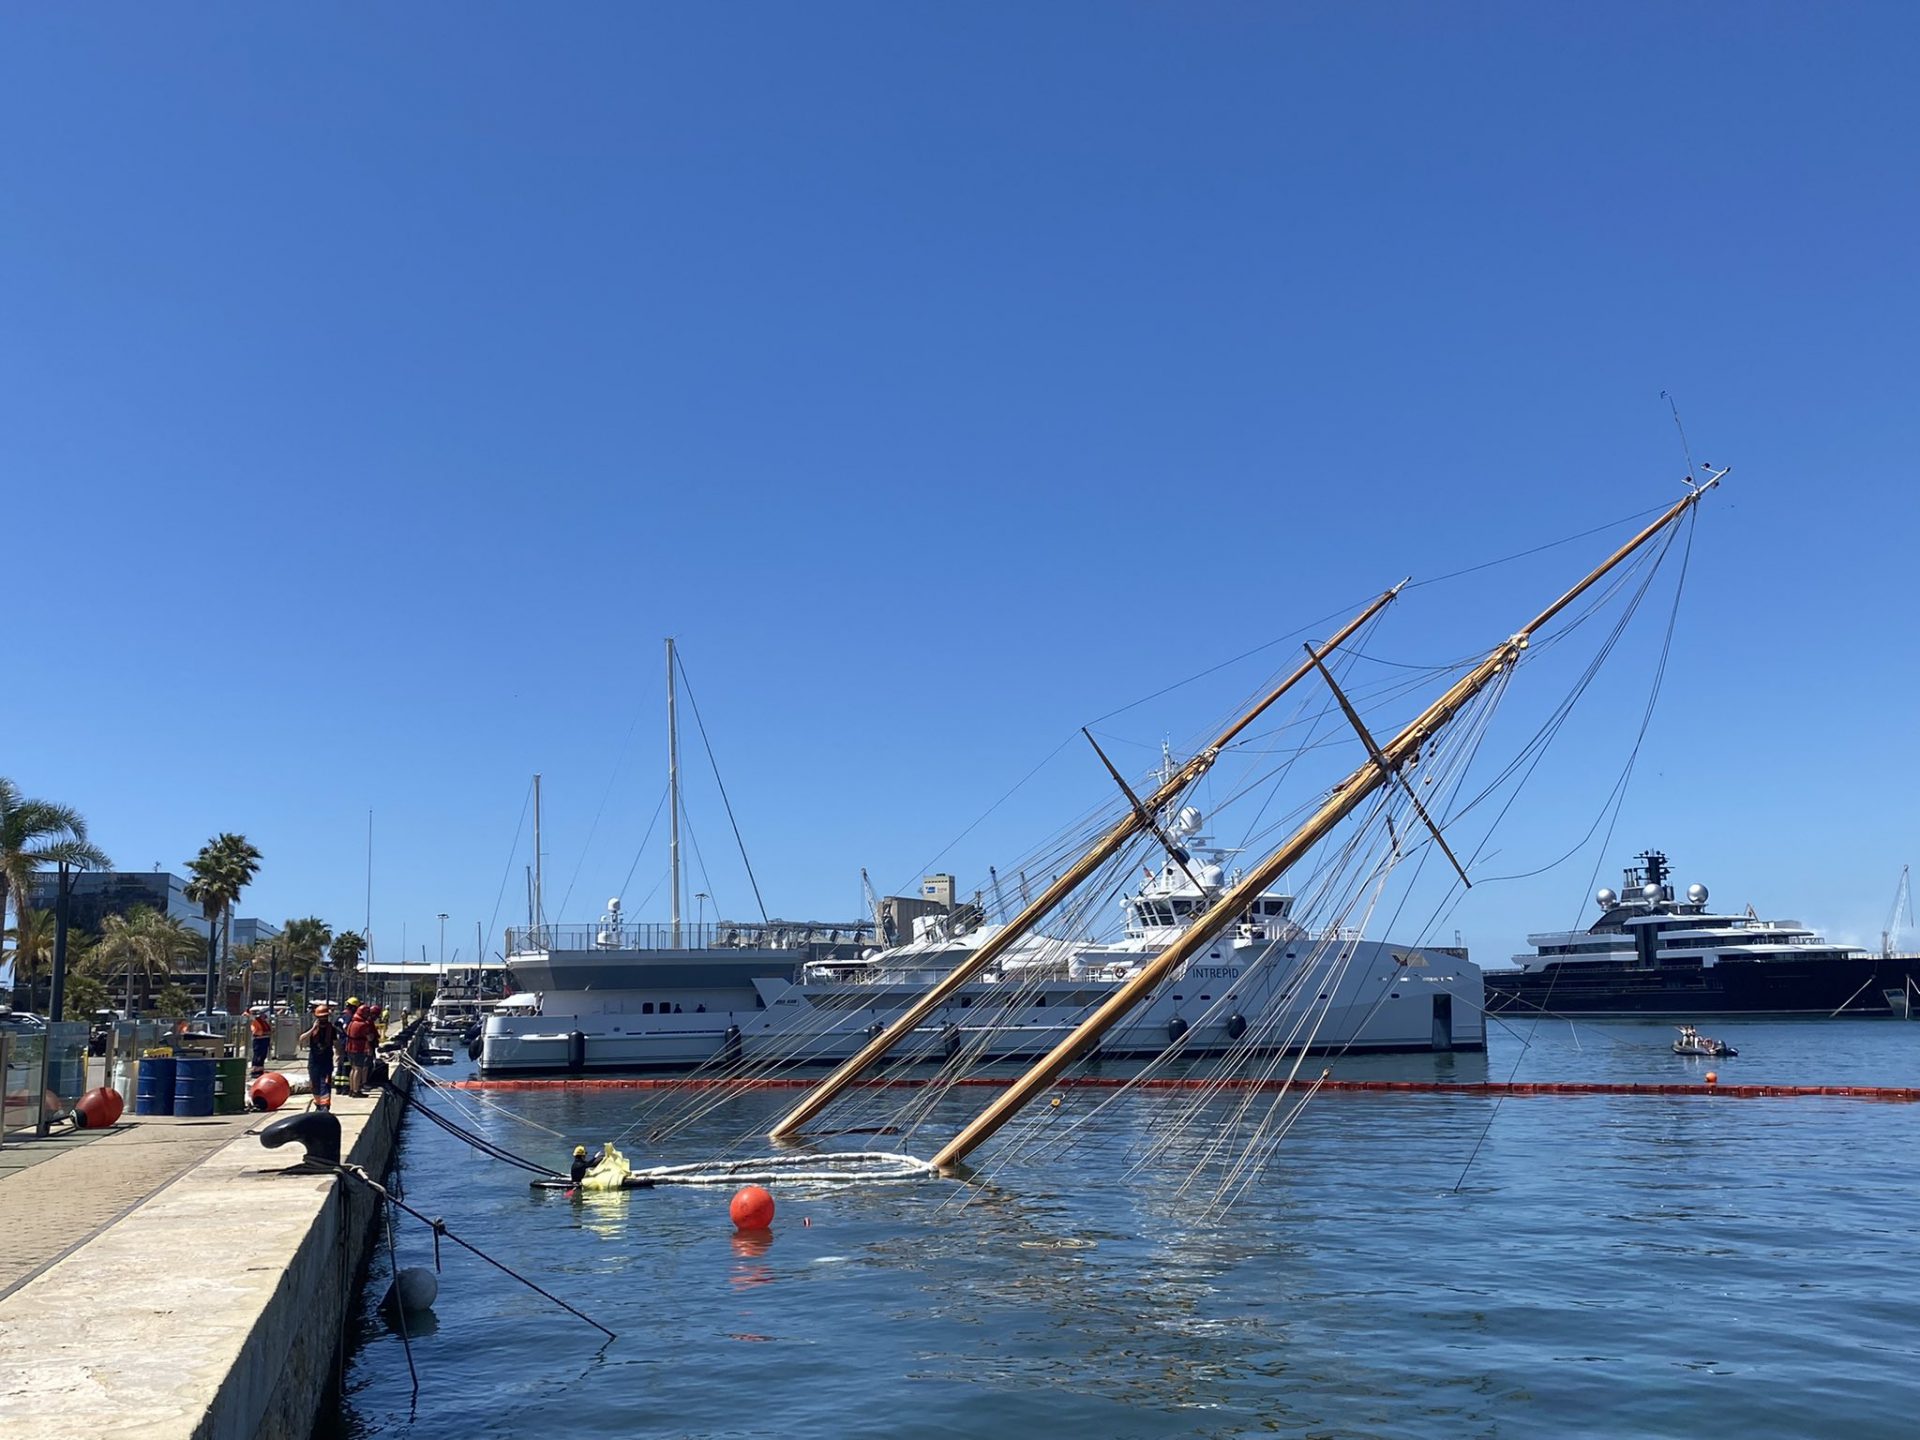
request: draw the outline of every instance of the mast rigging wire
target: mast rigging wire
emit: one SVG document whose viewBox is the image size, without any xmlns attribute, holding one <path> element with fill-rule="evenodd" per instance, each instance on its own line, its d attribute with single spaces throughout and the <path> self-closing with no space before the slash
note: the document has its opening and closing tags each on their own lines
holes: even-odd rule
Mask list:
<svg viewBox="0 0 1920 1440">
<path fill-rule="evenodd" d="M 523 801 L 523 807 L 500 886 L 496 896 L 496 902 L 488 924 L 487 936 L 489 946 L 497 923 L 499 913 L 504 897 L 504 892 L 517 856 L 519 842 L 531 802 L 532 783 L 530 780 Z M 484 950 L 479 960 L 484 964 Z"/>
<path fill-rule="evenodd" d="M 1605 838 L 1596 852 L 1588 884 L 1590 890 L 1611 843 L 1627 790 L 1627 781 L 1637 761 L 1662 688 L 1687 576 L 1698 508 L 1689 512 L 1680 567 L 1661 648 L 1640 725 L 1629 753 L 1622 781 L 1617 784 L 1613 795 L 1614 807 Z M 1459 1193 L 1498 1115 L 1505 1096 L 1497 1097 L 1485 1123 L 1452 1189 Z M 1536 1014 L 1525 1045 L 1521 1050 L 1509 1075 L 1510 1082 L 1531 1045 L 1533 1035 L 1542 1017 Z M 1560 973 L 1557 968 L 1540 1005 L 1544 1013 Z M 1663 559 L 1670 543 L 1660 551 Z M 1584 911 L 1584 895 L 1580 906 Z"/>
<path fill-rule="evenodd" d="M 748 877 L 764 924 L 769 923 L 769 917 L 721 776 L 707 732 L 683 662 L 675 649 L 674 658 L 706 752 Z"/>
</svg>

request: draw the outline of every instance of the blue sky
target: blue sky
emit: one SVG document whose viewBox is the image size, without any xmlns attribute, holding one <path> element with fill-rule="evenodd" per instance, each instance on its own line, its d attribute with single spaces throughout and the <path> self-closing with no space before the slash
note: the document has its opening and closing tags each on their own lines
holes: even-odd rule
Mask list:
<svg viewBox="0 0 1920 1440">
<path fill-rule="evenodd" d="M 243 913 L 362 918 L 367 811 L 375 811 L 374 923 L 382 959 L 449 920 L 449 949 L 522 893 L 513 841 L 530 773 L 546 774 L 549 907 L 588 919 L 626 875 L 663 783 L 661 636 L 677 634 L 771 909 L 851 914 L 861 865 L 897 887 L 1082 723 L 1362 599 L 1402 576 L 1448 573 L 1670 501 L 1686 466 L 1661 391 L 1678 396 L 1696 457 L 1736 468 L 1699 520 L 1668 677 L 1614 844 L 1526 882 L 1479 887 L 1453 918 L 1483 960 L 1579 915 L 1590 877 L 1657 843 L 1721 898 L 1875 939 L 1914 837 L 1911 769 L 1916 336 L 1914 10 L 1900 5 L 419 6 L 10 7 L 0 36 L 0 487 L 16 617 L 0 678 L 0 774 L 79 807 L 123 867 L 179 866 L 216 829 L 243 830 L 268 857 Z M 1585 832 L 1635 733 L 1666 600 L 1503 825 L 1496 868 L 1564 852 Z M 1375 641 L 1383 657 L 1454 658 L 1501 637 L 1619 531 L 1408 595 Z M 1101 798 L 1106 782 L 1084 750 L 1066 749 L 942 860 L 970 887 Z M 1163 735 L 1195 736 L 1281 659 L 1280 646 L 1099 726 L 1136 771 Z M 720 909 L 751 910 L 716 797 L 696 772 L 688 796 Z M 625 889 L 634 909 L 666 863 L 656 842 Z"/>
</svg>

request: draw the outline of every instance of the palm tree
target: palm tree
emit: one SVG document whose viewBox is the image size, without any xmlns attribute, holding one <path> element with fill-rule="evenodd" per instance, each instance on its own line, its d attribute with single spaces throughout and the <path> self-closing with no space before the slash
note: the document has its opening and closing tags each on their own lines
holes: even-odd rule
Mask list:
<svg viewBox="0 0 1920 1440">
<path fill-rule="evenodd" d="M 27 992 L 26 1008 L 37 1009 L 37 990 L 41 978 L 50 972 L 55 943 L 56 918 L 51 912 L 30 910 L 5 931 L 6 938 L 13 940 L 13 983 L 16 988 L 25 985 Z"/>
<path fill-rule="evenodd" d="M 232 905 L 258 872 L 262 854 L 241 835 L 223 832 L 208 842 L 188 865 L 193 877 L 184 889 L 187 898 L 199 904 L 212 927 L 208 942 L 207 985 L 207 1008 L 214 1009 L 221 944 L 230 942 Z"/>
<path fill-rule="evenodd" d="M 137 905 L 123 915 L 108 915 L 103 922 L 101 939 L 91 949 L 92 969 L 107 978 L 124 974 L 127 982 L 127 1011 L 133 1014 L 133 982 L 136 974 L 140 976 L 144 1008 L 151 1008 L 155 979 L 171 980 L 179 963 L 196 959 L 204 948 L 202 938 L 178 917 L 165 916 L 149 907 Z"/>
<path fill-rule="evenodd" d="M 333 939 L 333 934 L 329 925 L 315 916 L 302 919 L 289 919 L 283 924 L 280 942 L 289 973 L 301 975 L 305 982 L 305 991 L 310 994 L 312 971 L 319 966 Z"/>
<path fill-rule="evenodd" d="M 340 932 L 332 938 L 330 954 L 336 968 L 343 975 L 343 985 L 352 988 L 348 978 L 367 948 L 366 940 L 357 932 L 349 930 Z"/>
<path fill-rule="evenodd" d="M 72 865 L 102 870 L 112 864 L 106 854 L 88 841 L 86 823 L 79 813 L 68 806 L 23 797 L 15 783 L 0 776 L 0 920 L 4 917 L 7 901 L 11 895 L 21 934 L 29 933 L 31 878 L 38 869 L 64 861 Z"/>
<path fill-rule="evenodd" d="M 109 996 L 106 986 L 91 974 L 79 973 L 67 980 L 63 1003 L 66 1016 L 57 1018 L 78 1019 L 89 1019 L 98 1011 L 108 1008 Z"/>
</svg>

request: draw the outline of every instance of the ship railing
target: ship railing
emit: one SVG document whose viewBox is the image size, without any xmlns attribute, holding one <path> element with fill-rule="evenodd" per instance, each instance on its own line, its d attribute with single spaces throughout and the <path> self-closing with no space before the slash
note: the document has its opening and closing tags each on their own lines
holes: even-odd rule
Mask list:
<svg viewBox="0 0 1920 1440">
<path fill-rule="evenodd" d="M 735 949 L 750 950 L 799 950 L 822 945 L 853 945 L 873 941 L 873 925 L 774 921 L 769 923 L 688 923 L 554 924 L 535 927 L 508 927 L 506 954 L 525 955 L 554 951 Z"/>
</svg>

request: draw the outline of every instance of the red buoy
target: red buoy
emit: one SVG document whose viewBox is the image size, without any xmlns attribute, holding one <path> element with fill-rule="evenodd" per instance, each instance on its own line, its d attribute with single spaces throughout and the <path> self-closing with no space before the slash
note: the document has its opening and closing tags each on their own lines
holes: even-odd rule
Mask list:
<svg viewBox="0 0 1920 1440">
<path fill-rule="evenodd" d="M 737 1191 L 730 1202 L 730 1216 L 737 1229 L 748 1231 L 766 1230 L 770 1227 L 775 1211 L 775 1202 L 767 1190 L 757 1185 L 748 1185 Z"/>
<path fill-rule="evenodd" d="M 102 1086 L 89 1091 L 74 1105 L 74 1122 L 81 1128 L 106 1128 L 117 1122 L 124 1110 L 124 1100 L 116 1090 Z"/>
<path fill-rule="evenodd" d="M 279 1072 L 267 1071 L 252 1082 L 249 1093 L 255 1110 L 276 1111 L 291 1095 L 291 1087 L 285 1076 Z"/>
</svg>

